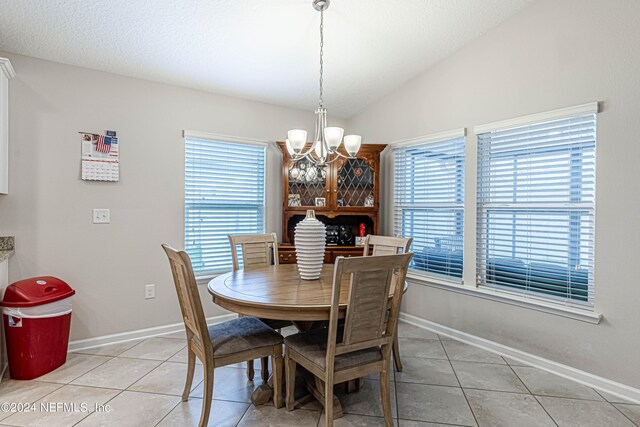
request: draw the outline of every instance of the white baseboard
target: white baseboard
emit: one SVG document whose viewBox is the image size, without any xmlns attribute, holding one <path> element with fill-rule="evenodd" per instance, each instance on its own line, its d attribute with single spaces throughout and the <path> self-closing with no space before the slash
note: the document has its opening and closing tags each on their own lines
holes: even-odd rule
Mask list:
<svg viewBox="0 0 640 427">
<path fill-rule="evenodd" d="M 71 341 L 68 348 L 70 352 L 92 348 L 100 346 L 119 343 L 134 340 L 141 339 L 169 334 L 177 332 L 184 331 L 184 323 L 173 324 L 150 328 L 91 338 L 81 340 Z M 206 320 L 209 325 L 237 318 L 237 314 L 225 314 L 207 318 Z"/>
<path fill-rule="evenodd" d="M 400 313 L 400 319 L 407 323 L 436 333 L 483 349 L 554 374 L 638 404 L 640 404 L 640 390 L 599 376 L 522 351 L 433 322 L 404 313 Z"/>
</svg>

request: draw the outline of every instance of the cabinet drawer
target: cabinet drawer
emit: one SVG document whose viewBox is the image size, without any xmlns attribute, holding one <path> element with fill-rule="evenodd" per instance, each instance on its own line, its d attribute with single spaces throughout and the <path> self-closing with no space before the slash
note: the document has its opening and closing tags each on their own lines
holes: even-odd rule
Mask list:
<svg viewBox="0 0 640 427">
<path fill-rule="evenodd" d="M 296 263 L 296 256 L 295 252 L 291 252 L 288 251 L 284 252 L 279 252 L 279 258 L 278 260 L 280 264 L 292 264 Z"/>
<path fill-rule="evenodd" d="M 297 262 L 297 260 L 295 252 L 283 251 L 285 252 L 279 252 L 279 264 L 293 264 Z M 325 251 L 323 261 L 325 263 L 332 263 L 332 259 L 330 251 Z"/>
<path fill-rule="evenodd" d="M 340 256 L 342 256 L 346 258 L 353 257 L 362 256 L 364 250 L 360 249 L 358 250 L 336 250 L 332 251 L 332 253 L 331 262 L 335 262 L 335 259 Z"/>
</svg>

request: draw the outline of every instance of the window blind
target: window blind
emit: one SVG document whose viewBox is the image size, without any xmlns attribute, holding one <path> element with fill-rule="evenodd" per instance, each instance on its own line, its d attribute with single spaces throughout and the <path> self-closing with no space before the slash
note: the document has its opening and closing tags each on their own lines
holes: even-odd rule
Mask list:
<svg viewBox="0 0 640 427">
<path fill-rule="evenodd" d="M 463 256 L 464 189 L 464 160 L 465 140 L 464 135 L 444 140 L 400 146 L 394 150 L 394 233 L 398 236 L 413 237 L 412 248 L 414 255 L 410 268 L 416 272 L 439 276 L 461 283 Z"/>
<path fill-rule="evenodd" d="M 515 292 L 536 298 L 585 307 L 593 305 L 594 285 L 594 234 L 596 119 L 595 112 L 556 119 L 505 129 L 478 133 L 477 273 L 479 285 L 509 292 Z"/>
<path fill-rule="evenodd" d="M 185 248 L 190 256 L 196 276 L 203 276 L 232 269 L 232 260 L 228 238 L 228 234 L 262 234 L 265 228 L 265 146 L 190 138 L 185 138 Z"/>
</svg>

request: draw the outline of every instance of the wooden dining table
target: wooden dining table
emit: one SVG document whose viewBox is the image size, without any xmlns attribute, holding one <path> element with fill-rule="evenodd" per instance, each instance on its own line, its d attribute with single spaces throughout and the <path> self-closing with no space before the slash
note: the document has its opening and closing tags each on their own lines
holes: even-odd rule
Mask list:
<svg viewBox="0 0 640 427">
<path fill-rule="evenodd" d="M 301 280 L 296 264 L 280 264 L 246 271 L 238 270 L 217 276 L 209 282 L 208 287 L 214 303 L 230 311 L 243 315 L 276 320 L 291 320 L 301 332 L 307 330 L 318 324 L 329 320 L 332 296 L 334 264 L 324 264 L 318 280 Z M 349 291 L 349 277 L 345 275 L 341 289 L 340 302 L 341 317 L 345 316 Z M 263 401 L 267 391 L 263 388 L 255 391 L 252 397 L 253 404 L 257 404 Z M 334 398 L 334 414 L 339 417 L 342 412 L 339 401 Z M 318 398 L 321 391 L 316 387 L 310 387 L 310 392 Z M 393 285 L 389 297 L 393 297 Z M 406 282 L 403 287 L 403 293 L 407 288 Z"/>
</svg>

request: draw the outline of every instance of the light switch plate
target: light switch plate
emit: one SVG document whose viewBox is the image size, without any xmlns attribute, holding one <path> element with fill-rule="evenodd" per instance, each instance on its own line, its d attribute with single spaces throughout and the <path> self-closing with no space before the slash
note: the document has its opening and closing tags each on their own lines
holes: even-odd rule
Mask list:
<svg viewBox="0 0 640 427">
<path fill-rule="evenodd" d="M 150 299 L 155 298 L 155 284 L 149 284 L 145 285 L 145 299 Z"/>
<path fill-rule="evenodd" d="M 96 224 L 109 224 L 110 222 L 110 210 L 108 209 L 93 209 L 93 223 Z"/>
</svg>

